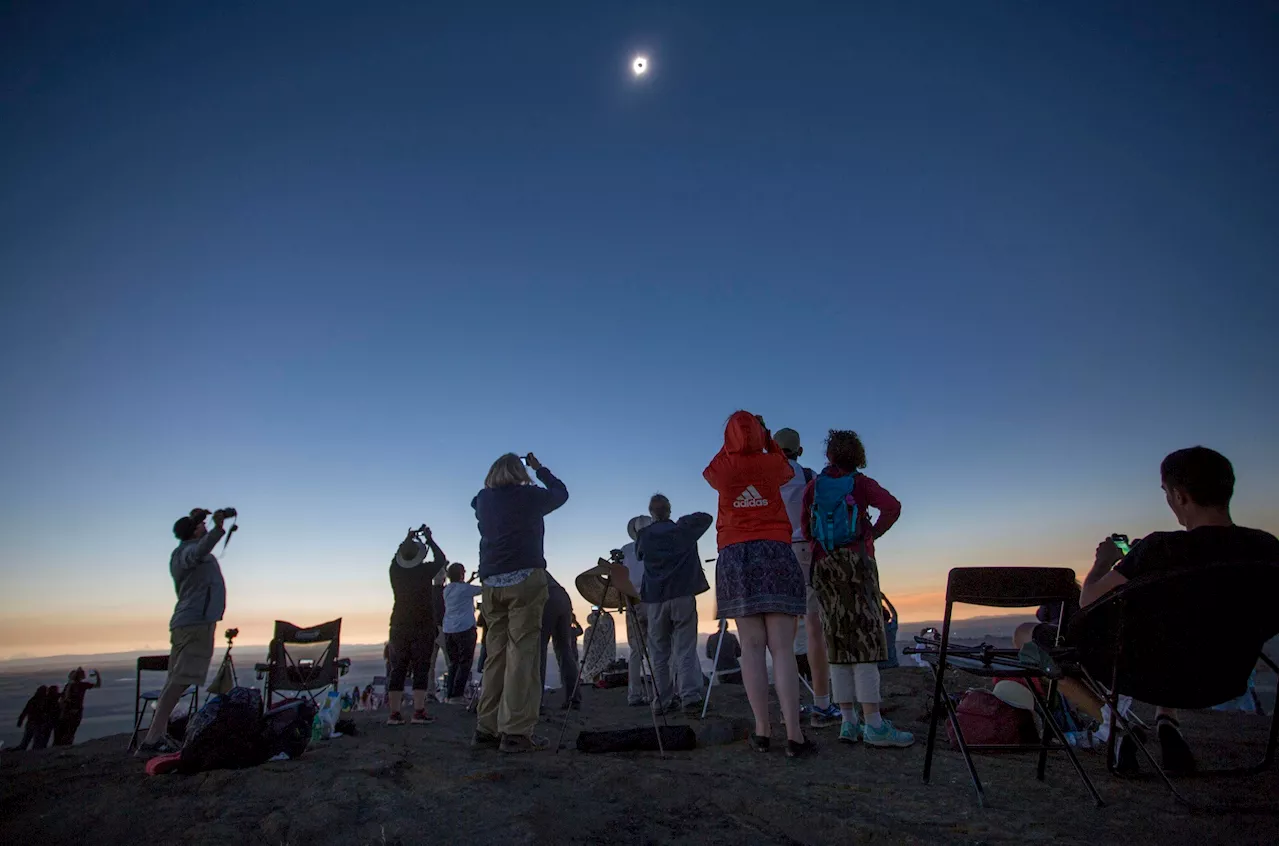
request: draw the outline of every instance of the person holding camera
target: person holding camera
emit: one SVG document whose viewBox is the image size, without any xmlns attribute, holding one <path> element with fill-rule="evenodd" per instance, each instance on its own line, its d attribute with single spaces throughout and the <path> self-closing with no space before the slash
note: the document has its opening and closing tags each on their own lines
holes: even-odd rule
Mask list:
<svg viewBox="0 0 1280 846">
<path fill-rule="evenodd" d="M 488 653 L 473 745 L 512 753 L 542 750 L 548 746 L 548 739 L 532 734 L 539 717 L 541 694 L 538 661 L 543 610 L 548 598 L 548 582 L 544 552 L 544 517 L 565 504 L 568 498 L 567 487 L 530 453 L 523 460 L 510 452 L 493 463 L 486 477 L 484 487 L 472 501 L 480 535 L 479 566 Z M 524 464 L 533 469 L 545 488 L 533 484 Z"/>
<path fill-rule="evenodd" d="M 237 516 L 235 509 L 227 508 L 212 512 L 197 507 L 174 523 L 173 532 L 180 544 L 171 553 L 169 569 L 178 598 L 170 623 L 171 649 L 166 683 L 158 699 L 152 723 L 137 754 L 145 756 L 177 751 L 177 746 L 166 737 L 170 715 L 188 687 L 203 685 L 214 653 L 216 624 L 223 618 L 226 604 L 226 585 L 213 550 L 226 533 L 223 527 L 224 520 Z M 212 515 L 214 529 L 207 529 L 205 520 Z"/>
<path fill-rule="evenodd" d="M 390 713 L 386 725 L 400 726 L 405 724 L 401 709 L 405 681 L 411 665 L 413 672 L 413 712 L 409 722 L 416 725 L 425 725 L 435 721 L 425 711 L 428 691 L 434 687 L 435 681 L 431 667 L 439 630 L 433 598 L 433 579 L 447 564 L 447 557 L 434 540 L 430 529 L 424 525 L 416 529 L 410 529 L 392 560 L 389 573 L 394 599 L 390 622 L 389 647 L 391 662 L 388 684 Z M 424 563 L 428 546 L 434 556 L 429 564 Z"/>
<path fill-rule="evenodd" d="M 670 669 L 675 669 L 680 703 L 688 714 L 697 714 L 702 706 L 703 682 L 697 647 L 697 619 L 696 596 L 709 590 L 698 551 L 698 541 L 713 523 L 711 514 L 696 512 L 672 522 L 670 500 L 660 492 L 651 498 L 649 506 L 652 523 L 638 532 L 636 555 L 644 565 L 641 596 L 648 618 L 648 640 L 657 697 L 655 708 L 675 710 Z"/>
</svg>

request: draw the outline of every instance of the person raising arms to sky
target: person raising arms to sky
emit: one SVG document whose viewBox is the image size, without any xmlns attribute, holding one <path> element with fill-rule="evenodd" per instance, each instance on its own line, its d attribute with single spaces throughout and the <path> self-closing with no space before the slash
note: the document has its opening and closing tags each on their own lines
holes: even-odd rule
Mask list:
<svg viewBox="0 0 1280 846">
<path fill-rule="evenodd" d="M 805 613 L 805 580 L 791 546 L 792 528 L 779 490 L 795 473 L 760 417 L 738 410 L 726 423 L 723 447 L 704 471 L 704 478 L 718 493 L 716 595 L 719 618 L 734 618 L 741 642 L 743 680 L 756 724 L 749 742 L 757 752 L 768 752 L 770 741 L 768 678 L 765 659 L 766 647 L 773 659 L 774 681 L 786 728 L 788 757 L 812 754 L 817 747 L 806 738 L 800 725 L 798 672 L 793 653 L 797 617 Z"/>
</svg>

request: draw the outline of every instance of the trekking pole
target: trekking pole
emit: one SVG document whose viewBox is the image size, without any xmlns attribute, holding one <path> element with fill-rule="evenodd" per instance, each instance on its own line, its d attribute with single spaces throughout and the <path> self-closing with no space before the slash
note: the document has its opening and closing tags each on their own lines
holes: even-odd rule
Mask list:
<svg viewBox="0 0 1280 846">
<path fill-rule="evenodd" d="M 702 712 L 701 719 L 705 719 L 708 708 L 712 690 L 715 685 L 718 673 L 717 670 L 720 652 L 722 648 L 727 630 L 727 619 L 721 618 L 719 623 L 717 647 L 713 661 L 713 667 L 707 693 L 704 699 L 704 706 Z"/>
</svg>

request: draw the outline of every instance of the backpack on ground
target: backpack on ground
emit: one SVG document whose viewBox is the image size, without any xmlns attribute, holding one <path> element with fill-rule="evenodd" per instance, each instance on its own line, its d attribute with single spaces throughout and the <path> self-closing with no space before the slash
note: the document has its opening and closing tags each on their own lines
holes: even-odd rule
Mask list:
<svg viewBox="0 0 1280 846">
<path fill-rule="evenodd" d="M 291 759 L 300 757 L 309 744 L 317 708 L 310 699 L 291 700 L 278 704 L 263 715 L 260 726 L 260 735 L 262 746 L 261 754 L 269 759 L 283 752 Z"/>
<path fill-rule="evenodd" d="M 987 690 L 969 690 L 955 707 L 957 717 L 967 745 L 1007 744 L 1011 745 L 1036 743 L 1038 739 L 1035 721 L 1030 712 L 1009 705 Z M 949 721 L 947 725 L 948 737 L 953 747 L 958 748 L 954 730 Z"/>
<path fill-rule="evenodd" d="M 178 772 L 186 774 L 222 768 L 239 768 L 257 765 L 266 759 L 260 726 L 263 707 L 261 692 L 256 689 L 237 687 L 223 695 L 211 698 L 190 721 L 180 755 Z"/>
<path fill-rule="evenodd" d="M 828 554 L 854 542 L 857 531 L 858 508 L 853 499 L 853 491 L 858 473 L 853 473 L 846 476 L 834 477 L 821 474 L 816 477 L 811 513 L 810 529 L 812 536 Z"/>
</svg>

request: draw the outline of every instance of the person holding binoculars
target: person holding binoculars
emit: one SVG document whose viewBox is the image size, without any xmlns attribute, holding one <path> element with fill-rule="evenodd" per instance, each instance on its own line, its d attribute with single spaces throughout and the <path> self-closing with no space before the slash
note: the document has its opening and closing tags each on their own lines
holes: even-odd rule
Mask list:
<svg viewBox="0 0 1280 846">
<path fill-rule="evenodd" d="M 170 557 L 170 573 L 174 583 L 177 601 L 170 623 L 171 650 L 166 683 L 157 702 L 155 715 L 148 732 L 137 753 L 142 757 L 177 751 L 166 735 L 170 715 L 188 687 L 204 684 L 214 652 L 216 624 L 223 618 L 226 604 L 226 587 L 220 566 L 212 551 L 227 532 L 223 527 L 224 520 L 237 517 L 235 508 L 226 508 L 211 512 L 197 507 L 173 524 L 173 533 L 180 543 Z M 206 520 L 212 516 L 213 530 L 207 529 Z"/>
</svg>

